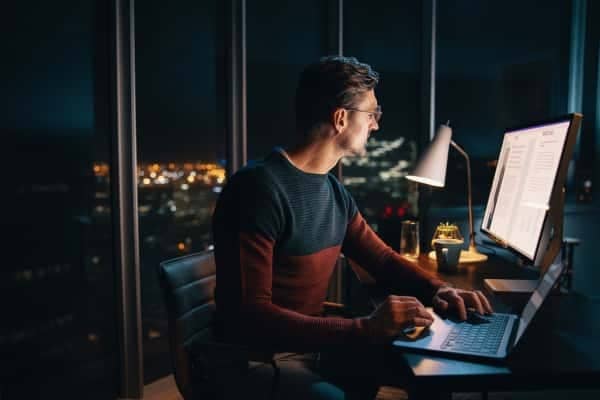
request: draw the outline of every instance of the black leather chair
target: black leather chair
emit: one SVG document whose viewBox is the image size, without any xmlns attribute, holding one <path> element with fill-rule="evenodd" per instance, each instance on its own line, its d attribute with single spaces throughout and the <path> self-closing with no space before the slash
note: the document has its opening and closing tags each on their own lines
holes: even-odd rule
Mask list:
<svg viewBox="0 0 600 400">
<path fill-rule="evenodd" d="M 159 266 L 159 278 L 167 311 L 169 332 L 169 342 L 175 380 L 180 392 L 186 400 L 197 399 L 220 398 L 221 384 L 227 384 L 227 376 L 215 376 L 215 371 L 245 372 L 249 361 L 267 362 L 275 366 L 275 376 L 272 389 L 274 393 L 278 380 L 278 370 L 270 354 L 257 353 L 243 347 L 220 342 L 214 337 L 213 322 L 215 312 L 214 291 L 216 284 L 216 270 L 213 251 L 206 251 L 164 261 Z"/>
<path fill-rule="evenodd" d="M 216 271 L 213 252 L 206 252 L 189 255 L 165 261 L 160 263 L 159 278 L 167 311 L 169 332 L 169 343 L 175 379 L 178 388 L 185 399 L 199 398 L 200 392 L 196 397 L 194 392 L 213 390 L 201 382 L 195 382 L 197 376 L 203 374 L 193 371 L 194 356 L 190 350 L 196 342 L 209 343 L 214 340 L 212 329 L 212 322 L 215 309 L 214 296 L 214 290 L 216 283 Z"/>
</svg>

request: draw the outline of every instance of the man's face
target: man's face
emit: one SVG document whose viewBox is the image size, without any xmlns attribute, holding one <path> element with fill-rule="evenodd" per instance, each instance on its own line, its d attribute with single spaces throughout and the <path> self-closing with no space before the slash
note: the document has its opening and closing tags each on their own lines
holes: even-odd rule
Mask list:
<svg viewBox="0 0 600 400">
<path fill-rule="evenodd" d="M 378 103 L 373 89 L 361 95 L 360 100 L 352 109 L 346 108 L 347 112 L 347 125 L 344 130 L 340 135 L 339 140 L 339 144 L 344 152 L 344 156 L 362 156 L 366 155 L 366 144 L 371 132 L 379 129 L 377 119 Z"/>
</svg>

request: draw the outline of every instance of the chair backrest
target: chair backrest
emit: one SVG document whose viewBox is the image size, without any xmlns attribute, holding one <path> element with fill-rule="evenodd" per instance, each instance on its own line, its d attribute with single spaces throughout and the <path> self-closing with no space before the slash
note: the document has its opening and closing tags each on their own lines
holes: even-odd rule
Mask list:
<svg viewBox="0 0 600 400">
<path fill-rule="evenodd" d="M 215 310 L 214 293 L 216 282 L 216 270 L 213 252 L 207 251 L 167 260 L 160 263 L 159 276 L 168 316 L 169 336 L 169 341 L 175 379 L 178 389 L 186 399 L 192 397 L 192 362 L 188 350 L 195 342 L 212 341 L 212 327 Z"/>
</svg>

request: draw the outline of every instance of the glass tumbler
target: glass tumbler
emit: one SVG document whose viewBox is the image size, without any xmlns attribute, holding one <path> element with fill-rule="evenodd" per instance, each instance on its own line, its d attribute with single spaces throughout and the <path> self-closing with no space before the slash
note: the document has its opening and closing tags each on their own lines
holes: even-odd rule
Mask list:
<svg viewBox="0 0 600 400">
<path fill-rule="evenodd" d="M 418 221 L 410 220 L 406 220 L 401 223 L 400 255 L 412 258 L 418 258 L 420 253 L 419 236 L 419 225 Z"/>
</svg>

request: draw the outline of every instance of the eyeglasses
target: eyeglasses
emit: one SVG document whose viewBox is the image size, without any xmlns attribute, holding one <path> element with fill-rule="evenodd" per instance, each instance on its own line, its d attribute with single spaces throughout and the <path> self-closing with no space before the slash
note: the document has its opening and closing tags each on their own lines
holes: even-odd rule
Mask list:
<svg viewBox="0 0 600 400">
<path fill-rule="evenodd" d="M 370 111 L 357 109 L 351 108 L 345 108 L 345 109 L 353 111 L 368 113 L 376 122 L 379 122 L 382 116 L 382 110 L 380 105 L 378 105 L 374 111 Z"/>
</svg>

